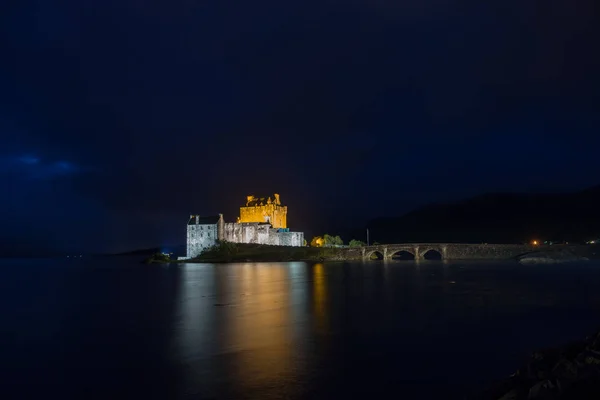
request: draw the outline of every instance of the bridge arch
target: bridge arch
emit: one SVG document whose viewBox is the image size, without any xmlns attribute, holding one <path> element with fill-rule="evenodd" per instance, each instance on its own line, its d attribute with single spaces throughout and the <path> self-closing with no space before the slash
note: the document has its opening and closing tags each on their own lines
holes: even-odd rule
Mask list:
<svg viewBox="0 0 600 400">
<path fill-rule="evenodd" d="M 366 255 L 366 260 L 384 260 L 384 253 L 378 250 L 373 250 L 375 251 L 368 252 Z"/>
<path fill-rule="evenodd" d="M 421 257 L 419 258 L 426 260 L 443 260 L 444 257 L 443 254 L 444 253 L 442 249 L 437 247 L 430 247 L 432 248 L 428 248 L 424 249 L 421 253 Z"/>
<path fill-rule="evenodd" d="M 390 258 L 393 260 L 413 260 L 417 259 L 414 252 L 408 249 L 399 249 L 397 250 L 393 250 L 388 252 L 391 253 Z"/>
</svg>

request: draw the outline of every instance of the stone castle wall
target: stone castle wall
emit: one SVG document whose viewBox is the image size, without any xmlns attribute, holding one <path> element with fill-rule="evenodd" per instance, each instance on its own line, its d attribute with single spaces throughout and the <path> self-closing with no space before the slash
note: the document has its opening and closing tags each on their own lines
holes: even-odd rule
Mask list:
<svg viewBox="0 0 600 400">
<path fill-rule="evenodd" d="M 194 225 L 187 225 L 187 257 L 191 258 L 195 257 L 207 249 L 215 245 L 218 238 L 218 224 L 206 225 L 192 224 Z"/>
<path fill-rule="evenodd" d="M 303 246 L 304 238 L 302 232 L 281 232 L 267 224 L 251 223 L 225 223 L 223 236 L 226 241 L 237 243 L 243 243 L 260 244 L 282 246 Z"/>
<path fill-rule="evenodd" d="M 268 240 L 269 232 L 269 225 L 265 224 L 251 223 L 225 223 L 224 226 L 223 240 L 236 243 L 242 243 L 265 244 Z"/>
<path fill-rule="evenodd" d="M 291 246 L 298 247 L 304 245 L 304 237 L 303 232 L 278 232 L 277 235 L 279 238 L 279 245 L 284 246 Z"/>
</svg>

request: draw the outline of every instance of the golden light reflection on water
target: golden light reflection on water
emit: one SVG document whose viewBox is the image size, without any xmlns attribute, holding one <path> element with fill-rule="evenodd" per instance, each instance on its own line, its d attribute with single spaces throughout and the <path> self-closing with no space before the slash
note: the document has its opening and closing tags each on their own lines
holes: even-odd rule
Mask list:
<svg viewBox="0 0 600 400">
<path fill-rule="evenodd" d="M 249 264 L 233 267 L 239 269 L 239 274 L 228 281 L 232 293 L 239 293 L 240 298 L 227 312 L 222 344 L 222 352 L 233 357 L 232 368 L 237 380 L 244 388 L 261 387 L 274 382 L 279 382 L 287 376 L 291 376 L 295 367 L 294 357 L 295 347 L 293 331 L 295 327 L 292 315 L 290 266 L 286 264 L 263 264 Z"/>
<path fill-rule="evenodd" d="M 206 385 L 217 385 L 224 381 L 231 382 L 227 389 L 234 399 L 240 394 L 275 386 L 284 388 L 287 382 L 293 382 L 305 371 L 311 355 L 306 338 L 310 336 L 309 330 L 315 328 L 315 320 L 319 329 L 326 329 L 326 286 L 325 267 L 321 264 L 314 268 L 304 263 L 250 263 L 222 265 L 187 265 L 183 268 L 182 281 L 183 289 L 178 297 L 178 313 L 176 351 L 174 355 L 186 366 L 186 389 L 191 393 L 202 393 Z"/>
<path fill-rule="evenodd" d="M 315 264 L 313 268 L 313 296 L 314 310 L 316 323 L 315 323 L 317 331 L 324 331 L 327 327 L 327 321 L 326 300 L 327 292 L 325 272 L 325 268 L 323 264 Z"/>
</svg>

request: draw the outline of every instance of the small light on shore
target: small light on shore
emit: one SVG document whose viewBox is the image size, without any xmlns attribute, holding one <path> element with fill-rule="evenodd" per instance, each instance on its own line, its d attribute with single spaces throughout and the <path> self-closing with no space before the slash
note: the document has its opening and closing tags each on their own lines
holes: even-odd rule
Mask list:
<svg viewBox="0 0 600 400">
<path fill-rule="evenodd" d="M 539 245 L 538 244 L 538 241 L 537 240 L 533 240 L 532 244 L 535 246 Z"/>
</svg>

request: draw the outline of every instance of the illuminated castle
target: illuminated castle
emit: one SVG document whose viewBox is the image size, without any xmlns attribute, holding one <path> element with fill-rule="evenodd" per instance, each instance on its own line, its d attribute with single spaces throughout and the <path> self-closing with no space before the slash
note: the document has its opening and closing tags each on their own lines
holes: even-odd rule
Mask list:
<svg viewBox="0 0 600 400">
<path fill-rule="evenodd" d="M 246 206 L 240 207 L 240 216 L 237 221 L 239 223 L 264 222 L 270 223 L 273 228 L 287 228 L 287 206 L 281 205 L 279 194 L 274 194 L 274 200 L 271 200 L 271 197 L 266 198 L 257 198 L 253 196 L 247 196 Z"/>
<path fill-rule="evenodd" d="M 273 200 L 269 197 L 265 199 L 247 195 L 247 201 L 245 206 L 240 207 L 240 215 L 235 223 L 225 223 L 222 214 L 211 217 L 202 217 L 198 215 L 191 215 L 187 227 L 187 256 L 182 258 L 192 258 L 197 256 L 207 249 L 215 245 L 218 240 L 239 243 L 249 243 L 282 246 L 290 246 L 299 247 L 304 245 L 304 236 L 302 232 L 291 232 L 287 227 L 287 207 L 282 205 L 278 194 L 275 194 Z"/>
</svg>

